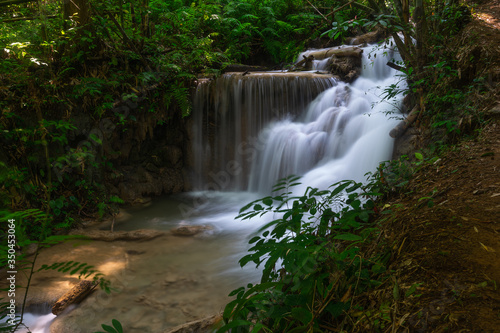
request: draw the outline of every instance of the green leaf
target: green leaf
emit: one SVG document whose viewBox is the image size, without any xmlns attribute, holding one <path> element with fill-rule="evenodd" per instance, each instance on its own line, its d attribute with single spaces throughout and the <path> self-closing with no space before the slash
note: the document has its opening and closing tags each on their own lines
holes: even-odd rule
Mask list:
<svg viewBox="0 0 500 333">
<path fill-rule="evenodd" d="M 118 333 L 114 328 L 108 325 L 102 324 L 101 326 L 106 332 L 111 333 Z"/>
<path fill-rule="evenodd" d="M 260 241 L 260 236 L 255 236 L 257 237 L 253 237 L 249 242 L 249 244 L 252 244 L 258 241 L 259 239 Z"/>
<path fill-rule="evenodd" d="M 265 198 L 262 200 L 263 204 L 268 205 L 266 206 L 271 206 L 273 203 L 273 199 L 269 197 Z"/>
<path fill-rule="evenodd" d="M 313 317 L 311 312 L 304 308 L 301 307 L 297 308 L 293 308 L 291 312 L 292 312 L 292 316 L 297 319 L 304 324 L 304 325 L 309 323 Z"/>
<path fill-rule="evenodd" d="M 115 329 L 116 329 L 118 333 L 123 333 L 123 329 L 121 324 L 118 320 L 114 319 L 112 319 L 112 323 Z"/>
<path fill-rule="evenodd" d="M 369 218 L 369 213 L 366 211 L 362 211 L 359 215 L 359 217 L 362 221 L 367 222 L 368 222 Z"/>
<path fill-rule="evenodd" d="M 420 161 L 424 160 L 423 159 L 423 155 L 420 153 L 415 153 L 415 158 Z"/>
<path fill-rule="evenodd" d="M 230 329 L 240 327 L 248 327 L 253 324 L 251 322 L 246 320 L 238 319 L 239 320 L 234 320 L 220 328 L 217 332 L 228 332 Z"/>
<path fill-rule="evenodd" d="M 339 317 L 344 311 L 349 309 L 350 306 L 349 303 L 338 302 L 338 303 L 329 303 L 325 310 L 331 314 L 334 318 Z"/>
</svg>

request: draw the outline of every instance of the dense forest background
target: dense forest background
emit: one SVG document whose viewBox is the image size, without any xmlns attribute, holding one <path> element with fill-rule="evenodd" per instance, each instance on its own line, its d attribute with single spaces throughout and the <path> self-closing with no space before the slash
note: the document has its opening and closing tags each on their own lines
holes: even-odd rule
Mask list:
<svg viewBox="0 0 500 333">
<path fill-rule="evenodd" d="M 485 111 L 496 99 L 496 86 L 500 78 L 496 44 L 487 42 L 471 24 L 475 13 L 475 4 L 457 0 L 397 0 L 311 1 L 293 0 L 189 1 L 133 0 L 128 2 L 83 0 L 55 1 L 1 0 L 0 5 L 0 215 L 1 219 L 15 218 L 18 222 L 17 236 L 20 246 L 58 234 L 80 225 L 82 221 L 115 214 L 120 204 L 140 202 L 142 197 L 189 190 L 184 173 L 188 151 L 188 123 L 191 110 L 191 95 L 200 77 L 215 78 L 236 64 L 273 69 L 289 68 L 299 52 L 309 47 L 328 47 L 341 44 L 349 37 L 373 31 L 393 38 L 404 61 L 390 65 L 399 70 L 409 88 L 404 88 L 406 108 L 415 111 L 416 126 L 421 133 L 419 147 L 431 144 L 435 153 L 446 145 L 475 134 L 486 123 Z M 296 310 L 295 316 L 305 325 L 317 315 Z M 403 89 L 396 85 L 385 92 L 389 99 Z M 348 296 L 351 291 L 349 281 L 342 290 Z M 328 308 L 331 316 L 344 309 Z M 248 313 L 237 314 L 244 318 Z"/>
</svg>

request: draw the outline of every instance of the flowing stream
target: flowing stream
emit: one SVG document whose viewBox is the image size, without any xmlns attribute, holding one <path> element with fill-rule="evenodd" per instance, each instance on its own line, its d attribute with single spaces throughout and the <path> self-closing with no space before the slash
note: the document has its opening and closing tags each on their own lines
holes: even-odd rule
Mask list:
<svg viewBox="0 0 500 333">
<path fill-rule="evenodd" d="M 180 225 L 208 225 L 211 230 L 191 238 L 168 236 L 146 242 L 91 243 L 82 245 L 76 250 L 68 243 L 47 251 L 73 253 L 80 251 L 83 256 L 90 251 L 97 256 L 102 255 L 106 257 L 99 269 L 110 272 L 114 283 L 120 291 L 109 296 L 95 293 L 66 315 L 62 323 L 58 323 L 61 332 L 90 332 L 99 329 L 101 323 L 109 324 L 116 317 L 131 332 L 159 332 L 167 328 L 220 311 L 228 300 L 227 294 L 233 289 L 259 280 L 259 272 L 253 267 L 240 268 L 236 262 L 247 251 L 247 239 L 264 221 L 234 221 L 239 209 L 250 201 L 267 194 L 277 180 L 291 174 L 302 176 L 302 185 L 294 190 L 301 193 L 307 186 L 325 188 L 337 181 L 345 179 L 364 181 L 366 172 L 373 171 L 380 162 L 391 158 L 393 142 L 388 133 L 397 123 L 401 98 L 380 102 L 384 91 L 398 82 L 397 73 L 384 64 L 398 55 L 388 46 L 369 46 L 364 48 L 362 74 L 353 84 L 340 83 L 331 75 L 298 72 L 240 73 L 227 74 L 214 81 L 200 82 L 196 93 L 192 134 L 192 181 L 195 192 L 155 199 L 150 207 L 132 211 L 130 219 L 115 226 L 115 230 L 132 230 L 142 228 L 169 230 Z M 325 65 L 325 61 L 316 61 L 315 70 Z M 46 332 L 41 327 L 32 332 Z"/>
</svg>

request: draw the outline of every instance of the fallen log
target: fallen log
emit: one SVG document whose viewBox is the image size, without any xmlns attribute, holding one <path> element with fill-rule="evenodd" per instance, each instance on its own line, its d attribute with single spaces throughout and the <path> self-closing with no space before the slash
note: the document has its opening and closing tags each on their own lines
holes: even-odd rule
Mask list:
<svg viewBox="0 0 500 333">
<path fill-rule="evenodd" d="M 314 56 L 314 60 L 322 60 L 333 56 L 340 57 L 352 57 L 361 58 L 363 51 L 361 48 L 355 47 L 347 47 L 343 48 L 337 48 L 321 50 L 309 52 L 308 51 L 307 56 Z"/>
<path fill-rule="evenodd" d="M 98 282 L 94 281 L 87 280 L 83 280 L 75 286 L 56 301 L 52 308 L 52 312 L 54 315 L 58 315 L 63 312 L 66 308 L 72 304 L 79 303 L 93 291 L 98 284 Z"/>
<path fill-rule="evenodd" d="M 213 332 L 215 328 L 218 328 L 222 323 L 222 314 L 217 314 L 219 315 L 214 315 L 209 317 L 183 324 L 171 329 L 165 331 L 162 333 L 206 333 Z"/>
<path fill-rule="evenodd" d="M 398 125 L 391 130 L 389 134 L 392 138 L 396 138 L 399 137 L 405 133 L 405 132 L 417 118 L 419 113 L 420 109 L 418 105 L 415 105 L 415 106 L 405 119 L 401 121 Z"/>
<path fill-rule="evenodd" d="M 396 63 L 391 62 L 387 62 L 387 64 L 386 65 L 392 68 L 402 72 L 406 74 L 405 67 L 400 66 L 395 64 Z"/>
</svg>

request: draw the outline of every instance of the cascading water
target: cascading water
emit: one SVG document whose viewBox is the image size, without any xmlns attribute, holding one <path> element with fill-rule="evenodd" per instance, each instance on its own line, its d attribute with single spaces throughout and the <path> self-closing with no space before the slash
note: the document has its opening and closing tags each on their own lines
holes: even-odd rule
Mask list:
<svg viewBox="0 0 500 333">
<path fill-rule="evenodd" d="M 201 82 L 196 92 L 191 139 L 193 144 L 191 160 L 193 187 L 199 191 L 171 198 L 158 199 L 151 207 L 132 213 L 133 217 L 125 224 L 115 226 L 115 230 L 147 228 L 168 230 L 180 225 L 210 225 L 212 229 L 209 235 L 195 239 L 170 237 L 167 241 L 160 239 L 142 243 L 95 247 L 91 253 L 102 253 L 109 256 L 111 249 L 126 249 L 123 263 L 120 254 L 115 254 L 109 262 L 122 270 L 113 282 L 122 291 L 104 299 L 97 293 L 93 294 L 61 321 L 74 332 L 88 332 L 98 330 L 101 323 L 110 323 L 114 317 L 132 331 L 157 332 L 184 322 L 218 312 L 228 300 L 226 296 L 232 289 L 259 279 L 259 272 L 251 267 L 241 270 L 236 262 L 247 251 L 246 238 L 265 221 L 252 220 L 253 223 L 234 221 L 239 209 L 250 201 L 267 194 L 278 179 L 293 174 L 302 176 L 303 187 L 295 187 L 296 192 L 303 192 L 305 186 L 324 188 L 339 180 L 348 179 L 362 181 L 366 172 L 375 170 L 378 163 L 391 157 L 393 141 L 388 134 L 398 121 L 390 114 L 399 110 L 400 98 L 380 103 L 384 90 L 397 82 L 396 72 L 384 64 L 396 56 L 390 48 L 368 46 L 363 48 L 362 75 L 352 85 L 337 81 L 331 76 L 311 72 L 227 74 L 216 80 Z M 313 63 L 313 69 L 322 69 L 328 61 L 320 60 Z M 56 253 L 73 251 L 69 245 L 64 250 L 53 249 Z M 33 332 L 42 333 L 47 326 Z M 65 259 L 87 261 L 84 253 L 83 259 Z"/>
<path fill-rule="evenodd" d="M 225 184 L 229 183 L 229 176 L 234 177 L 231 189 L 246 190 L 267 194 L 278 179 L 292 174 L 303 176 L 303 183 L 315 187 L 326 187 L 339 180 L 348 179 L 363 181 L 366 172 L 373 171 L 380 162 L 391 158 L 393 141 L 387 133 L 399 122 L 391 115 L 398 112 L 400 98 L 381 102 L 383 92 L 398 80 L 396 71 L 385 64 L 396 56 L 393 49 L 386 46 L 377 47 L 368 46 L 363 48 L 362 75 L 353 84 L 337 83 L 331 78 L 324 78 L 330 87 L 324 91 L 305 108 L 303 103 L 311 98 L 311 93 L 300 103 L 295 103 L 293 99 L 304 94 L 302 85 L 297 85 L 293 92 L 287 91 L 277 95 L 273 80 L 266 80 L 272 85 L 264 86 L 259 75 L 253 74 L 243 77 L 239 74 L 232 74 L 222 78 L 225 103 L 217 102 L 213 113 L 219 123 L 216 134 L 208 131 L 206 118 L 204 126 L 201 109 L 196 120 L 194 145 L 195 169 L 198 179 L 195 186 L 215 180 L 228 162 L 234 163 L 240 168 L 249 168 L 236 174 L 226 173 Z M 198 92 L 197 102 L 207 99 L 204 85 Z M 314 61 L 313 68 L 321 69 L 326 64 L 326 60 Z M 318 88 L 316 76 L 312 76 L 316 85 L 315 92 L 326 87 L 325 82 Z M 291 72 L 283 75 L 289 80 L 299 74 Z M 221 91 L 216 89 L 215 98 L 220 98 Z M 265 97 L 270 95 L 276 98 L 271 102 Z M 267 73 L 268 78 L 274 78 L 277 74 Z M 254 84 L 259 84 L 258 90 Z M 260 105 L 255 109 L 254 104 Z"/>
<path fill-rule="evenodd" d="M 300 114 L 318 94 L 337 83 L 331 75 L 317 75 L 305 72 L 295 73 L 273 72 L 245 74 L 238 73 L 226 74 L 214 81 L 201 82 L 197 88 L 194 105 L 193 151 L 194 161 L 194 172 L 193 181 L 195 188 L 209 190 L 225 191 L 246 189 L 251 163 L 257 151 L 262 149 L 262 137 L 258 135 L 264 127 L 272 121 L 287 116 Z M 231 182 L 221 182 L 222 175 L 230 176 Z"/>
</svg>

